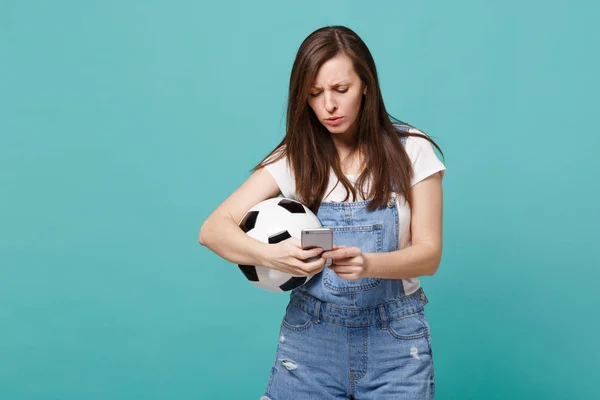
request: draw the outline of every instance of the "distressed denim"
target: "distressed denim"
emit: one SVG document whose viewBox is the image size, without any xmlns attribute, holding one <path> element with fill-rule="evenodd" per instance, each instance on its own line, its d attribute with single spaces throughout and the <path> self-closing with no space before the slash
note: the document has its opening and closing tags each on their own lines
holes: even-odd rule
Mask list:
<svg viewBox="0 0 600 400">
<path fill-rule="evenodd" d="M 422 288 L 406 296 L 401 280 L 364 278 L 354 282 L 342 279 L 326 267 L 305 285 L 290 292 L 290 300 L 281 324 L 277 351 L 263 399 L 280 400 L 355 399 L 359 400 L 404 399 L 433 399 L 435 390 L 434 368 L 429 324 L 424 309 L 428 300 Z M 358 246 L 363 252 L 390 252 L 398 249 L 398 217 L 394 196 L 386 208 L 373 211 L 366 210 L 368 201 L 341 203 L 322 203 L 317 214 L 323 225 L 334 229 L 334 245 Z"/>
</svg>

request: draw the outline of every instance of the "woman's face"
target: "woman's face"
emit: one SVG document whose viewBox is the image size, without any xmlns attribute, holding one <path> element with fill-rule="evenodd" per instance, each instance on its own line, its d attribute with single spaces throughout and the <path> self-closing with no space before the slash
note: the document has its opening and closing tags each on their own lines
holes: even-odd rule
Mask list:
<svg viewBox="0 0 600 400">
<path fill-rule="evenodd" d="M 355 71 L 351 59 L 346 55 L 341 53 L 323 64 L 318 71 L 317 75 L 309 93 L 308 103 L 322 124 L 333 134 L 343 134 L 348 133 L 353 135 L 356 128 L 356 124 L 363 96 L 366 92 L 366 88 Z"/>
</svg>

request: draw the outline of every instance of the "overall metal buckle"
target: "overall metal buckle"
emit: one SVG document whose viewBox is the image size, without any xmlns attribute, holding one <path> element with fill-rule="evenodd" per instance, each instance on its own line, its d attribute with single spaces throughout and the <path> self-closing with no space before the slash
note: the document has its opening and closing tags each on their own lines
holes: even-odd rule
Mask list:
<svg viewBox="0 0 600 400">
<path fill-rule="evenodd" d="M 396 201 L 396 194 L 395 192 L 391 192 L 391 196 L 387 204 L 387 206 L 391 208 L 392 207 L 395 205 Z"/>
</svg>

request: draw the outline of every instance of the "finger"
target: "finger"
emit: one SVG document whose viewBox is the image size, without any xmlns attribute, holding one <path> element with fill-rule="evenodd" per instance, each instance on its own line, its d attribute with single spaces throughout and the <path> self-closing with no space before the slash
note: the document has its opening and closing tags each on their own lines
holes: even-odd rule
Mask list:
<svg viewBox="0 0 600 400">
<path fill-rule="evenodd" d="M 312 275 L 310 272 L 299 269 L 291 272 L 291 275 L 295 277 L 307 277 Z"/>
<path fill-rule="evenodd" d="M 338 259 L 349 258 L 357 256 L 360 252 L 360 250 L 354 247 L 350 248 L 351 247 L 344 247 L 346 248 L 341 248 L 336 250 L 328 251 L 322 253 L 322 257 L 327 258 Z"/>
<path fill-rule="evenodd" d="M 340 258 L 332 259 L 332 263 L 334 266 L 337 265 L 339 266 L 346 265 L 358 266 L 362 264 L 360 264 L 355 257 L 350 257 L 348 258 Z"/>
<path fill-rule="evenodd" d="M 338 273 L 347 274 L 357 272 L 358 268 L 354 266 L 350 265 L 346 265 L 332 264 L 329 268 L 335 272 Z"/>
<path fill-rule="evenodd" d="M 287 262 L 290 267 L 296 270 L 298 270 L 302 271 L 303 267 L 304 269 L 304 264 L 306 264 L 307 263 L 303 261 L 298 259 L 297 257 L 290 257 L 290 260 Z"/>
<path fill-rule="evenodd" d="M 322 270 L 324 267 L 326 260 L 321 258 L 318 258 L 320 259 L 311 262 L 307 262 L 303 263 L 302 267 L 301 267 L 303 271 L 311 275 L 316 273 Z"/>
<path fill-rule="evenodd" d="M 334 251 L 347 248 L 347 246 L 340 245 L 338 246 L 339 245 L 334 245 L 331 250 L 328 251 Z"/>
<path fill-rule="evenodd" d="M 354 258 L 355 257 L 351 255 L 349 256 L 342 253 L 330 252 L 323 252 L 321 255 L 322 258 L 329 258 L 335 261 L 340 264 L 344 264 L 345 259 L 346 260 L 350 260 Z"/>
<path fill-rule="evenodd" d="M 325 258 L 329 258 L 334 259 L 338 258 L 339 251 L 342 251 L 339 249 L 335 250 L 323 251 L 325 252 L 321 253 L 321 257 Z"/>
<path fill-rule="evenodd" d="M 340 249 L 341 254 L 348 258 L 359 256 L 362 253 L 360 249 L 356 247 L 347 247 L 341 250 Z"/>
<path fill-rule="evenodd" d="M 310 263 L 301 262 L 303 261 L 298 261 L 298 265 L 295 265 L 295 263 L 291 263 L 294 264 L 292 275 L 296 276 L 300 276 L 304 277 L 309 276 L 314 274 L 314 272 L 306 266 Z"/>
<path fill-rule="evenodd" d="M 298 258 L 305 260 L 314 257 L 318 256 L 323 252 L 323 248 L 317 247 L 312 249 L 302 250 L 299 253 Z"/>
</svg>

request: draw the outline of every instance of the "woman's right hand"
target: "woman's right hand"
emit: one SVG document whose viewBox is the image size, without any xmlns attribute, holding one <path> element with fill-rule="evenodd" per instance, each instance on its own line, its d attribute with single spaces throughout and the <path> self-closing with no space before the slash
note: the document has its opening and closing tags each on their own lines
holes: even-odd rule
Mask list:
<svg viewBox="0 0 600 400">
<path fill-rule="evenodd" d="M 265 266 L 271 268 L 288 273 L 294 276 L 311 276 L 320 272 L 324 267 L 327 260 L 318 256 L 323 252 L 323 248 L 315 248 L 308 250 L 301 249 L 301 241 L 292 237 L 275 244 L 268 245 L 269 252 L 266 258 Z M 319 257 L 316 260 L 306 261 L 314 257 Z"/>
</svg>

